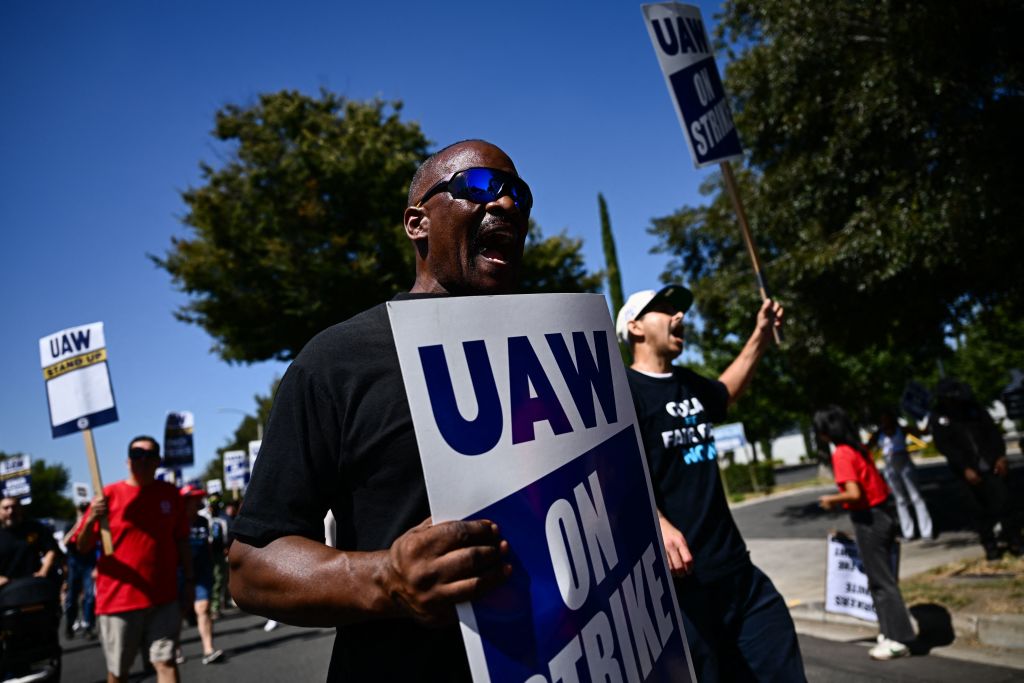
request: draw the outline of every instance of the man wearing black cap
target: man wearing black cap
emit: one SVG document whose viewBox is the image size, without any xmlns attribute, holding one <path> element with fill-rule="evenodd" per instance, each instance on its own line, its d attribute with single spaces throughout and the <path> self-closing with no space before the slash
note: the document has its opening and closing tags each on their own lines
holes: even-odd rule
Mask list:
<svg viewBox="0 0 1024 683">
<path fill-rule="evenodd" d="M 750 562 L 748 551 L 729 510 L 720 477 L 711 423 L 724 420 L 727 408 L 745 390 L 760 359 L 772 341 L 772 327 L 781 327 L 783 310 L 779 304 L 767 299 L 758 313 L 756 327 L 740 353 L 716 381 L 672 363 L 683 352 L 683 315 L 693 302 L 692 293 L 683 286 L 670 285 L 658 291 L 646 290 L 631 295 L 617 316 L 616 331 L 621 340 L 631 346 L 634 360 L 627 373 L 647 456 L 668 561 L 673 574 L 695 672 L 699 681 L 805 680 L 795 629 L 786 605 L 768 578 Z"/>
</svg>

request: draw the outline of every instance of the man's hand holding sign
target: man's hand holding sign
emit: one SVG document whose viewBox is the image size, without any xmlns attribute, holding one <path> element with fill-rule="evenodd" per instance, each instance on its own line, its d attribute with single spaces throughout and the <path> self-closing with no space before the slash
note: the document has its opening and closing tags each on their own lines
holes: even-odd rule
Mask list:
<svg viewBox="0 0 1024 683">
<path fill-rule="evenodd" d="M 407 616 L 428 625 L 456 622 L 455 604 L 477 599 L 503 582 L 511 572 L 511 566 L 504 561 L 509 549 L 507 541 L 502 540 L 498 526 L 487 520 L 457 521 L 436 525 L 429 518 L 394 541 L 389 553 L 389 569 L 385 589 L 401 612 L 399 616 Z"/>
</svg>

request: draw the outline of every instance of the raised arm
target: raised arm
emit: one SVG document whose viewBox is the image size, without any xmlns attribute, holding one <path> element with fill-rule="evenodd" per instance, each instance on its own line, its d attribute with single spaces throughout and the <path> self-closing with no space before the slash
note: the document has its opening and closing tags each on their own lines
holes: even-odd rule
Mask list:
<svg viewBox="0 0 1024 683">
<path fill-rule="evenodd" d="M 765 299 L 758 313 L 756 326 L 740 353 L 718 378 L 728 389 L 730 405 L 738 399 L 748 385 L 759 361 L 773 339 L 772 328 L 782 328 L 783 310 L 781 305 L 770 299 Z"/>
<path fill-rule="evenodd" d="M 410 618 L 425 623 L 446 623 L 455 619 L 454 604 L 475 598 L 503 582 L 512 569 L 503 559 L 509 548 L 495 524 L 486 520 L 449 522 L 433 525 L 429 519 L 400 536 L 388 550 L 373 552 L 340 551 L 301 536 L 285 536 L 258 548 L 237 537 L 230 550 L 230 590 L 237 603 L 245 610 L 291 624 L 303 626 L 335 626 L 382 618 Z"/>
</svg>

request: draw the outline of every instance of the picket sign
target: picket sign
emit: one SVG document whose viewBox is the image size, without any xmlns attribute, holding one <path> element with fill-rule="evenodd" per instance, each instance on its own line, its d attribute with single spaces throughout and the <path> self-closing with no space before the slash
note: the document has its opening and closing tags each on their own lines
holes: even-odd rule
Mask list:
<svg viewBox="0 0 1024 683">
<path fill-rule="evenodd" d="M 877 622 L 877 615 L 868 586 L 868 578 L 865 572 L 856 542 L 843 533 L 833 532 L 828 535 L 827 541 L 825 611 L 840 614 L 844 614 L 872 622 Z M 894 546 L 890 559 L 894 576 L 898 576 L 899 556 L 900 546 L 897 542 Z"/>
<path fill-rule="evenodd" d="M 642 5 L 642 10 L 651 40 L 678 116 L 694 163 L 699 168 L 718 163 L 735 210 L 762 300 L 768 299 L 770 295 L 757 250 L 752 238 L 747 217 L 731 166 L 731 160 L 742 158 L 743 150 L 727 99 L 727 95 L 718 71 L 699 7 L 672 2 Z M 772 327 L 775 343 L 782 343 L 781 331 Z"/>
<path fill-rule="evenodd" d="M 9 457 L 0 463 L 0 492 L 4 498 L 16 498 L 24 505 L 30 504 L 32 500 L 31 495 L 31 456 L 23 454 Z"/>
<path fill-rule="evenodd" d="M 169 411 L 166 416 L 164 436 L 164 450 L 163 467 L 177 470 L 194 464 L 194 414 L 188 411 Z"/>
<path fill-rule="evenodd" d="M 511 574 L 506 582 L 477 600 L 456 606 L 474 682 L 544 683 L 569 680 L 694 681 L 693 671 L 658 523 L 650 481 L 625 372 L 604 298 L 597 294 L 545 295 L 450 297 L 389 302 L 388 308 L 434 521 L 483 518 L 495 522 L 510 547 Z"/>
<path fill-rule="evenodd" d="M 98 322 L 58 331 L 39 340 L 40 355 L 50 414 L 52 434 L 54 438 L 81 431 L 83 435 L 93 490 L 102 493 L 103 487 L 92 431 L 93 427 L 117 421 L 118 417 L 108 367 L 103 322 Z M 104 516 L 100 518 L 100 534 L 104 554 L 111 555 L 113 548 L 108 519 Z"/>
<path fill-rule="evenodd" d="M 225 451 L 223 458 L 224 476 L 225 484 L 229 490 L 233 491 L 237 498 L 239 491 L 244 491 L 249 481 L 250 475 L 249 457 L 247 452 L 242 450 Z"/>
<path fill-rule="evenodd" d="M 91 496 L 88 484 L 83 482 L 74 482 L 72 486 L 73 496 L 73 500 L 76 506 L 80 505 L 83 503 L 89 503 L 91 500 Z"/>
</svg>

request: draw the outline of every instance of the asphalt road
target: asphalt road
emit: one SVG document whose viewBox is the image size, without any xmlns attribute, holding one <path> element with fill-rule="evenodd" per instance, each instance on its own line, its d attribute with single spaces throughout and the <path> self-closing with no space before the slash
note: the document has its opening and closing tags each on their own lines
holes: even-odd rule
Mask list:
<svg viewBox="0 0 1024 683">
<path fill-rule="evenodd" d="M 270 633 L 263 631 L 264 619 L 232 610 L 214 624 L 215 646 L 225 652 L 224 660 L 205 666 L 201 663 L 201 645 L 195 627 L 186 628 L 182 634 L 182 649 L 187 661 L 180 667 L 182 681 L 248 681 L 255 683 L 322 681 L 326 678 L 334 636 L 334 629 L 310 629 L 282 625 Z M 102 650 L 98 642 L 77 639 L 64 643 L 63 680 L 73 683 L 100 683 L 106 680 L 106 670 Z M 155 676 L 144 674 L 141 659 L 137 659 L 132 671 L 131 681 L 155 681 Z"/>
<path fill-rule="evenodd" d="M 748 539 L 804 538 L 824 539 L 831 529 L 838 529 L 852 533 L 852 526 L 845 511 L 823 511 L 816 503 L 823 491 L 817 489 L 734 508 L 733 515 L 744 537 Z M 938 534 L 957 531 L 969 531 L 973 529 L 968 511 L 972 503 L 967 492 L 953 476 L 943 460 L 937 458 L 935 462 L 917 466 L 919 488 L 927 504 Z M 1024 491 L 1024 465 L 1019 458 L 1013 458 L 1010 477 L 1011 490 L 1019 497 Z"/>
<path fill-rule="evenodd" d="M 801 635 L 799 639 L 808 681 L 834 683 L 864 683 L 870 681 L 889 681 L 931 683 L 1000 683 L 1023 680 L 1024 672 L 1019 670 L 932 656 L 914 656 L 884 662 L 871 660 L 866 653 L 871 642 L 851 643 L 842 643 Z"/>
<path fill-rule="evenodd" d="M 334 635 L 330 629 L 306 629 L 282 625 L 270 634 L 263 631 L 264 620 L 234 611 L 215 625 L 216 645 L 226 651 L 224 662 L 203 666 L 200 661 L 200 648 L 195 628 L 185 629 L 183 645 L 187 660 L 180 668 L 183 681 L 250 681 L 264 683 L 314 681 L 325 681 Z M 840 643 L 807 636 L 799 636 L 809 682 L 838 682 L 893 681 L 929 683 L 998 683 L 1022 680 L 1022 671 L 935 657 L 914 657 L 888 662 L 875 662 L 867 656 L 868 642 Z M 96 641 L 74 640 L 66 644 L 64 661 L 65 673 L 64 680 L 73 683 L 99 683 L 105 679 L 102 653 Z M 154 681 L 156 677 L 144 674 L 138 661 L 133 670 L 132 681 Z"/>
</svg>

